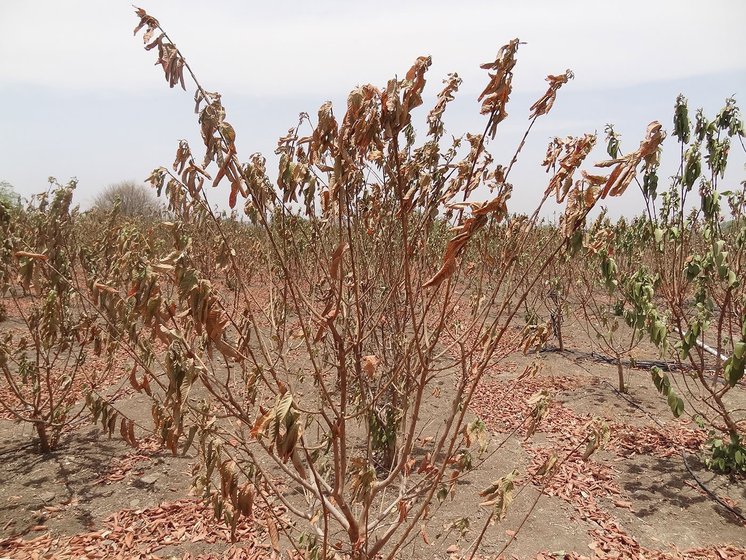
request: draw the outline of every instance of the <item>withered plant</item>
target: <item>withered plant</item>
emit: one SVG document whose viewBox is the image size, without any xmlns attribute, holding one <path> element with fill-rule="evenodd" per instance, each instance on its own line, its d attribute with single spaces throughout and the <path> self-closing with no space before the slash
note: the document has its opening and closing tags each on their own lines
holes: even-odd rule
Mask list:
<svg viewBox="0 0 746 560">
<path fill-rule="evenodd" d="M 102 355 L 107 339 L 94 315 L 87 314 L 76 294 L 75 260 L 77 256 L 73 223 L 77 210 L 71 206 L 75 180 L 64 186 L 50 178 L 51 187 L 48 192 L 34 197 L 27 208 L 17 210 L 12 218 L 0 208 L 0 231 L 4 240 L 0 255 L 0 294 L 19 318 L 18 326 L 9 325 L 0 338 L 0 371 L 7 398 L 0 399 L 0 407 L 15 419 L 32 425 L 38 438 L 40 451 L 47 453 L 57 446 L 62 435 L 72 427 L 86 408 L 80 405 L 82 395 L 99 385 L 113 364 L 109 359 L 96 368 L 86 368 L 86 360 L 93 354 Z"/>
<path fill-rule="evenodd" d="M 426 517 L 435 501 L 455 492 L 458 479 L 473 465 L 470 447 L 484 441 L 482 422 L 469 420 L 468 407 L 486 371 L 508 352 L 505 335 L 528 293 L 553 261 L 569 249 L 602 191 L 596 183 L 572 178 L 596 139 L 589 135 L 557 151 L 560 165 L 532 216 L 510 217 L 507 204 L 512 192 L 509 176 L 534 122 L 548 112 L 571 73 L 548 77 L 549 89 L 532 107 L 526 134 L 507 165 L 498 165 L 486 149 L 506 117 L 519 40 L 501 47 L 495 60 L 482 66 L 490 77 L 479 99 L 486 122 L 483 132 L 448 141 L 442 119 L 462 80 L 451 73 L 427 115 L 423 141 L 417 139 L 412 114 L 421 104 L 430 57 L 419 57 L 403 79 L 391 79 L 382 89 L 368 84 L 353 89 L 340 120 L 329 102 L 321 106 L 314 120 L 304 113 L 278 144 L 279 169 L 276 185 L 269 179 L 265 159 L 257 153 L 240 162 L 235 136 L 219 94 L 206 90 L 156 19 L 137 9 L 147 50 L 155 49 L 170 87 L 192 85 L 205 154 L 198 160 L 186 141 L 180 141 L 173 167 L 155 169 L 148 181 L 166 198 L 174 219 L 163 226 L 173 238 L 170 253 L 137 255 L 137 262 L 101 264 L 95 287 L 98 307 L 139 354 L 131 385 L 152 395 L 157 432 L 174 452 L 196 445 L 199 457 L 194 484 L 218 514 L 234 527 L 256 500 L 279 502 L 306 527 L 303 534 L 287 533 L 294 546 L 312 550 L 322 559 L 339 553 L 354 558 L 395 557 Z M 559 236 L 546 236 L 526 264 L 525 243 L 533 239 L 542 203 L 552 194 L 568 202 Z M 229 185 L 228 206 L 242 209 L 252 226 L 215 215 L 208 201 L 209 186 Z M 512 483 L 508 475 L 482 494 L 498 519 L 502 518 Z M 200 263 L 194 249 L 197 235 L 213 239 L 221 263 Z M 454 386 L 438 417 L 427 416 L 427 403 L 440 392 L 438 380 Z M 227 276 L 224 286 L 208 275 L 218 264 Z M 279 523 L 270 521 L 269 535 L 277 548 Z"/>
</svg>

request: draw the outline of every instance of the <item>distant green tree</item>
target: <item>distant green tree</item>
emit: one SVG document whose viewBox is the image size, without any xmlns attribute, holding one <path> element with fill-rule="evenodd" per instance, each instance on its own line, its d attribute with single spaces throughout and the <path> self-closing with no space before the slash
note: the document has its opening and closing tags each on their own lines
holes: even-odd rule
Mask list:
<svg viewBox="0 0 746 560">
<path fill-rule="evenodd" d="M 164 210 L 163 206 L 151 189 L 134 181 L 125 181 L 108 186 L 95 197 L 92 208 L 108 211 L 118 202 L 121 214 L 131 217 L 155 217 L 160 215 Z"/>
<path fill-rule="evenodd" d="M 17 194 L 12 184 L 6 181 L 0 181 L 0 202 L 10 207 L 20 205 L 21 199 L 20 195 Z"/>
</svg>

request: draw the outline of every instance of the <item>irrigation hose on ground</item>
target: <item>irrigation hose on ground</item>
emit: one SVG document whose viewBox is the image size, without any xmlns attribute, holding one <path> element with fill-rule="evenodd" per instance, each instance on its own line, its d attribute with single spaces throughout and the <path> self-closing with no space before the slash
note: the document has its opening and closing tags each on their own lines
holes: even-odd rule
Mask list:
<svg viewBox="0 0 746 560">
<path fill-rule="evenodd" d="M 736 509 L 726 503 L 714 492 L 707 487 L 695 474 L 688 463 L 684 450 L 680 448 L 679 453 L 686 469 L 690 475 L 698 485 L 708 496 L 736 518 L 742 523 L 746 524 L 746 516 Z M 605 384 L 609 386 L 614 392 L 639 410 L 655 423 L 659 428 L 666 428 L 663 424 L 637 403 L 632 400 L 606 380 L 600 380 Z M 605 361 L 614 362 L 611 358 L 599 355 L 594 352 L 591 357 Z M 575 360 L 571 361 L 589 373 L 591 372 Z M 562 353 L 566 359 L 570 359 Z"/>
</svg>

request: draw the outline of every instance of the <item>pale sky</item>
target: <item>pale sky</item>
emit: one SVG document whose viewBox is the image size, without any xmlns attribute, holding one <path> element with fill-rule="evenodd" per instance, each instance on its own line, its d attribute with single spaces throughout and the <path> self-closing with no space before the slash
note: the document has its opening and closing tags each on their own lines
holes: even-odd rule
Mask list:
<svg viewBox="0 0 746 560">
<path fill-rule="evenodd" d="M 606 123 L 613 122 L 623 134 L 623 148 L 636 149 L 649 121 L 658 120 L 670 131 L 673 105 L 678 92 L 688 96 L 692 112 L 701 105 L 712 116 L 732 94 L 746 109 L 746 3 L 742 1 L 545 1 L 501 2 L 381 1 L 362 3 L 349 1 L 273 2 L 142 0 L 139 4 L 159 20 L 186 57 L 207 89 L 221 91 L 230 121 L 237 130 L 242 159 L 259 150 L 271 159 L 276 140 L 306 111 L 313 116 L 324 101 L 332 100 L 341 119 L 348 91 L 360 83 L 383 86 L 390 77 L 403 75 L 418 55 L 432 55 L 424 106 L 414 114 L 421 124 L 447 72 L 457 71 L 465 82 L 444 120 L 449 133 L 478 132 L 485 126 L 474 101 L 488 79 L 478 64 L 493 60 L 499 47 L 516 36 L 527 43 L 519 48 L 510 114 L 490 148 L 499 160 L 508 158 L 528 121 L 528 108 L 545 90 L 544 76 L 572 69 L 577 77 L 561 90 L 554 110 L 537 125 L 511 180 L 515 184 L 514 209 L 527 211 L 549 181 L 539 165 L 550 137 L 597 131 L 601 137 Z M 105 185 L 129 179 L 143 180 L 155 166 L 171 164 L 178 139 L 187 138 L 196 152 L 200 145 L 191 94 L 168 88 L 153 52 L 145 52 L 132 31 L 137 21 L 129 1 L 0 0 L 0 180 L 7 180 L 24 196 L 45 190 L 50 174 L 63 182 L 74 175 L 80 181 L 76 199 L 84 208 Z M 743 151 L 735 146 L 727 180 L 735 184 L 745 178 Z M 613 207 L 614 214 L 638 212 L 639 197 L 630 196 Z M 605 158 L 602 137 L 589 163 Z M 667 143 L 671 166 L 675 166 L 675 145 Z M 227 193 L 210 194 L 215 202 L 227 199 Z M 661 184 L 674 169 L 662 172 Z"/>
</svg>

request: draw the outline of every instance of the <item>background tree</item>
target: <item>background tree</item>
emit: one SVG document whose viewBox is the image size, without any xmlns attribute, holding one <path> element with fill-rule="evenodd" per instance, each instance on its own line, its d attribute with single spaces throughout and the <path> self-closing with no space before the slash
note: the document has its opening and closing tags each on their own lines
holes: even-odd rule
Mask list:
<svg viewBox="0 0 746 560">
<path fill-rule="evenodd" d="M 0 181 L 0 203 L 4 204 L 7 206 L 16 206 L 20 205 L 21 198 L 16 192 L 12 184 L 6 181 Z"/>
<path fill-rule="evenodd" d="M 110 211 L 118 200 L 121 214 L 130 217 L 156 217 L 163 211 L 163 206 L 150 188 L 131 180 L 112 184 L 107 187 L 95 197 L 93 204 L 94 209 L 105 211 Z"/>
</svg>

